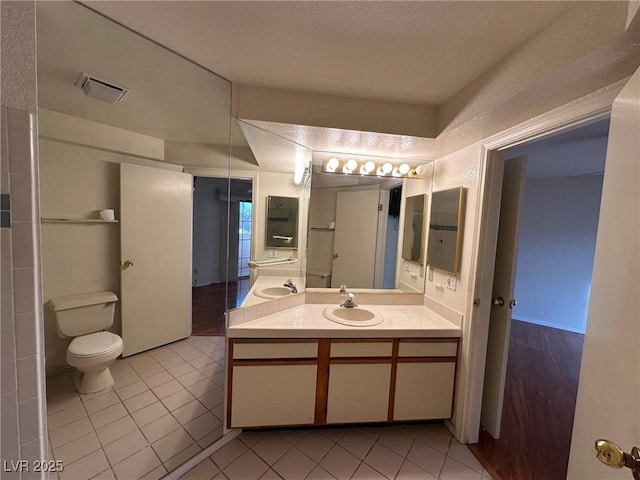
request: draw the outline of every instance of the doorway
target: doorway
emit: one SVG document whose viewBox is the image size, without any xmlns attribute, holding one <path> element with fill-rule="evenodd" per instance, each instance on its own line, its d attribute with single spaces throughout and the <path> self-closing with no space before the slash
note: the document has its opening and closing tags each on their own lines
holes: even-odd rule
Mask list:
<svg viewBox="0 0 640 480">
<path fill-rule="evenodd" d="M 502 424 L 495 439 L 485 430 L 481 431 L 479 442 L 472 447 L 500 479 L 565 478 L 568 461 L 591 279 L 609 123 L 608 118 L 504 151 L 505 159 L 523 155 L 528 157 L 520 219 L 514 296 L 518 303 L 514 306 L 504 348 L 508 349 L 501 416 Z"/>
</svg>

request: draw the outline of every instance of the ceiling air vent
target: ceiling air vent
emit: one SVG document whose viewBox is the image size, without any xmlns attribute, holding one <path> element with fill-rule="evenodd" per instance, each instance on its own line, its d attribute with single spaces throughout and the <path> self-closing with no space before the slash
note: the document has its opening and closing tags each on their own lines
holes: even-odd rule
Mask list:
<svg viewBox="0 0 640 480">
<path fill-rule="evenodd" d="M 128 91 L 128 89 L 99 79 L 95 77 L 82 73 L 75 84 L 82 89 L 87 96 L 110 104 L 113 104 L 119 101 L 125 96 Z"/>
</svg>

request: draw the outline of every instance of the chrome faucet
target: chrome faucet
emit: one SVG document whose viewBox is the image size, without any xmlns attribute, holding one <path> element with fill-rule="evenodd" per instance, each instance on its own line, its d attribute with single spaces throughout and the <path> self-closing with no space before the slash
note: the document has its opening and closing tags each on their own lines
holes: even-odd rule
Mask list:
<svg viewBox="0 0 640 480">
<path fill-rule="evenodd" d="M 296 285 L 294 284 L 293 283 L 291 279 L 288 279 L 283 285 L 291 291 L 291 293 L 298 293 L 298 291 Z"/>
<path fill-rule="evenodd" d="M 342 285 L 341 284 L 340 289 L 341 296 L 346 296 L 347 298 L 340 306 L 340 307 L 347 308 L 355 308 L 358 306 L 354 299 L 355 295 L 351 292 L 347 292 L 347 288 L 346 285 Z"/>
</svg>

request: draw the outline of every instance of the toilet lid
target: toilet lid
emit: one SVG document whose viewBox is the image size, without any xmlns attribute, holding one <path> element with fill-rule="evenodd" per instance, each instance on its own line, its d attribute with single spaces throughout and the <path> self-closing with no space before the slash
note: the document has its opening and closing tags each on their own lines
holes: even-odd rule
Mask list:
<svg viewBox="0 0 640 480">
<path fill-rule="evenodd" d="M 109 354 L 116 350 L 122 346 L 122 339 L 117 335 L 107 331 L 103 331 L 77 337 L 72 340 L 68 347 L 67 354 L 76 357 L 91 357 Z"/>
</svg>

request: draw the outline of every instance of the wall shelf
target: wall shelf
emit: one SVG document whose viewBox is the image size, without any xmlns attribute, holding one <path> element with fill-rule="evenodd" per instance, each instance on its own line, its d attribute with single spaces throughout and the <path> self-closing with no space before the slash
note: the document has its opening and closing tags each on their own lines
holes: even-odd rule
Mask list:
<svg viewBox="0 0 640 480">
<path fill-rule="evenodd" d="M 93 219 L 77 217 L 41 217 L 41 223 L 62 223 L 85 224 L 108 224 L 119 223 L 119 220 L 109 220 Z"/>
</svg>

